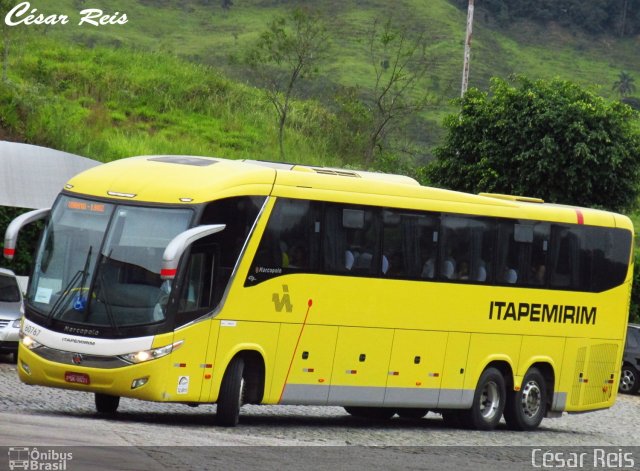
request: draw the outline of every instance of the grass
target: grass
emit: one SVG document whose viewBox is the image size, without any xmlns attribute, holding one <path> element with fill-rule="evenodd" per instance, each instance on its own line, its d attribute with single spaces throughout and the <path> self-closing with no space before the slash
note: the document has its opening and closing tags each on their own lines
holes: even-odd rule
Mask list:
<svg viewBox="0 0 640 471">
<path fill-rule="evenodd" d="M 20 56 L 15 57 L 10 68 L 10 83 L 2 86 L 3 124 L 27 141 L 106 161 L 132 155 L 167 153 L 222 156 L 232 158 L 259 158 L 274 159 L 279 153 L 276 140 L 275 117 L 259 90 L 229 80 L 210 67 L 187 62 L 172 55 L 99 47 L 91 49 L 59 43 L 51 38 L 34 36 L 24 43 Z M 326 136 L 318 135 L 311 123 L 327 112 L 312 101 L 294 104 L 292 124 L 286 135 L 286 144 L 293 161 L 335 165 L 338 161 L 327 154 Z"/>
<path fill-rule="evenodd" d="M 90 45 L 105 44 L 115 47 L 131 47 L 142 50 L 166 52 L 228 70 L 234 69 L 227 63 L 230 56 L 241 57 L 273 16 L 286 14 L 292 8 L 292 1 L 285 4 L 260 0 L 247 0 L 225 12 L 217 2 L 204 3 L 197 1 L 174 2 L 163 0 L 132 2 L 124 0 L 110 0 L 104 13 L 125 12 L 130 20 L 126 25 L 101 27 L 78 26 L 74 24 L 52 26 L 46 33 L 52 37 L 83 42 Z M 603 95 L 611 97 L 610 85 L 622 68 L 639 74 L 640 66 L 635 59 L 636 40 L 595 39 L 567 32 L 552 26 L 543 27 L 530 24 L 517 24 L 506 30 L 496 30 L 478 9 L 475 20 L 472 53 L 472 85 L 486 87 L 489 76 L 520 72 L 536 78 L 556 76 L 577 81 L 583 85 L 598 84 L 603 86 Z M 331 81 L 344 85 L 371 85 L 373 78 L 366 49 L 366 39 L 373 20 L 391 18 L 414 34 L 423 31 L 428 39 L 428 49 L 434 59 L 434 72 L 441 82 L 460 81 L 466 13 L 445 0 L 400 0 L 391 4 L 377 0 L 340 2 L 328 0 L 316 6 L 325 14 L 332 39 L 330 58 L 325 70 Z M 82 0 L 49 0 L 41 10 L 67 13 L 75 22 Z"/>
</svg>

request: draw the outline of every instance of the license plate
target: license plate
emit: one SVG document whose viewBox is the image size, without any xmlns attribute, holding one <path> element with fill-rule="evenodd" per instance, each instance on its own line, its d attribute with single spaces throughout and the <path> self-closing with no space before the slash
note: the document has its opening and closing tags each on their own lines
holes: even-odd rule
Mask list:
<svg viewBox="0 0 640 471">
<path fill-rule="evenodd" d="M 86 385 L 90 385 L 90 378 L 88 374 L 82 373 L 69 372 L 65 372 L 65 376 L 64 377 L 66 382 Z"/>
</svg>

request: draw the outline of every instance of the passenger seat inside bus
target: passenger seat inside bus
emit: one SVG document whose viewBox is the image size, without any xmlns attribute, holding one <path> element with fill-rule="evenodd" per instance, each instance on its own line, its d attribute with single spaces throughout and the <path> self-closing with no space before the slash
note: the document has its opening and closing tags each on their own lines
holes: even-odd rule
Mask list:
<svg viewBox="0 0 640 471">
<path fill-rule="evenodd" d="M 487 278 L 487 272 L 486 265 L 481 260 L 478 264 L 474 278 L 474 281 L 483 282 L 485 282 Z"/>
<path fill-rule="evenodd" d="M 517 282 L 518 276 L 516 270 L 512 269 L 513 268 L 509 268 L 505 271 L 504 282 L 505 282 L 509 284 L 514 284 Z"/>
<path fill-rule="evenodd" d="M 456 268 L 455 261 L 448 258 L 443 261 L 442 266 L 440 272 L 441 276 L 446 279 L 454 279 L 455 277 Z"/>
<path fill-rule="evenodd" d="M 355 250 L 345 250 L 345 266 L 346 270 L 358 273 L 363 273 L 370 274 L 373 260 L 373 255 L 368 252 L 363 252 L 361 253 Z M 382 273 L 386 274 L 390 265 L 387 257 L 383 254 L 381 264 Z"/>
<path fill-rule="evenodd" d="M 435 261 L 433 257 L 431 257 L 424 263 L 421 275 L 422 278 L 433 279 L 435 276 Z"/>
</svg>

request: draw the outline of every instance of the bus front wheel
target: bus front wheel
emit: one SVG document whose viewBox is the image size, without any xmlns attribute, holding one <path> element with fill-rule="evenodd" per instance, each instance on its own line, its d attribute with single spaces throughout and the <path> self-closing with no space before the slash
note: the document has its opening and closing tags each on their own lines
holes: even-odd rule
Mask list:
<svg viewBox="0 0 640 471">
<path fill-rule="evenodd" d="M 478 430 L 494 430 L 502 416 L 505 407 L 506 395 L 506 389 L 504 377 L 500 371 L 493 367 L 489 367 L 481 375 L 475 392 L 471 409 L 466 412 L 466 424 Z"/>
<path fill-rule="evenodd" d="M 547 399 L 546 384 L 543 376 L 537 368 L 531 368 L 525 375 L 520 389 L 511 393 L 504 413 L 505 419 L 509 428 L 515 430 L 527 431 L 537 428 L 546 414 L 546 403 Z"/>
<path fill-rule="evenodd" d="M 101 414 L 113 414 L 117 411 L 119 404 L 120 400 L 120 396 L 114 396 L 101 393 L 95 393 L 95 404 L 97 412 Z"/>
<path fill-rule="evenodd" d="M 239 421 L 239 414 L 240 408 L 243 404 L 245 388 L 244 371 L 245 363 L 241 357 L 235 357 L 230 363 L 223 378 L 217 404 L 216 423 L 221 426 L 232 427 L 237 425 Z"/>
</svg>

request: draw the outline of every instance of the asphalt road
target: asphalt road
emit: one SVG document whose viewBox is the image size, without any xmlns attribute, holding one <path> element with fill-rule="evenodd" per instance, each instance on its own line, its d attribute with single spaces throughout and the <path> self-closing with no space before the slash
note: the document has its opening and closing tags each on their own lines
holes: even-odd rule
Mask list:
<svg viewBox="0 0 640 471">
<path fill-rule="evenodd" d="M 110 419 L 95 414 L 92 394 L 24 385 L 18 381 L 14 365 L 0 355 L 0 470 L 27 463 L 13 459 L 28 456 L 28 469 L 93 470 L 222 469 L 226 470 L 353 469 L 457 469 L 502 470 L 571 468 L 594 469 L 640 469 L 640 396 L 620 396 L 614 407 L 608 410 L 544 420 L 540 428 L 532 432 L 512 432 L 502 426 L 492 433 L 446 428 L 438 414 L 430 413 L 422 420 L 404 420 L 396 418 L 386 422 L 370 422 L 353 418 L 337 407 L 244 406 L 240 425 L 232 429 L 214 426 L 215 406 L 190 407 L 178 404 L 160 404 L 123 399 L 118 414 Z"/>
</svg>

